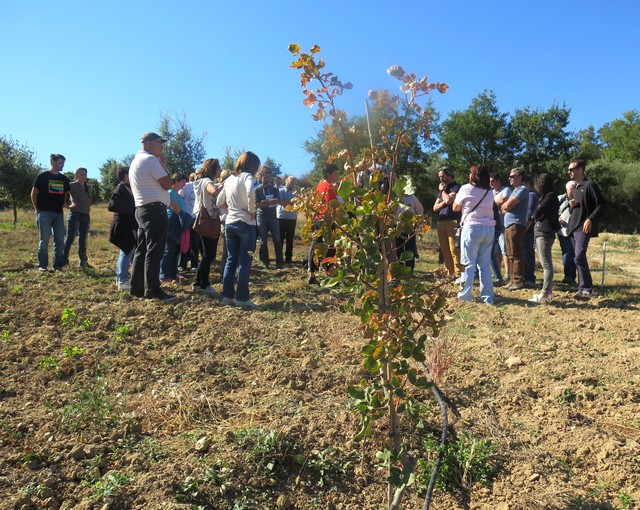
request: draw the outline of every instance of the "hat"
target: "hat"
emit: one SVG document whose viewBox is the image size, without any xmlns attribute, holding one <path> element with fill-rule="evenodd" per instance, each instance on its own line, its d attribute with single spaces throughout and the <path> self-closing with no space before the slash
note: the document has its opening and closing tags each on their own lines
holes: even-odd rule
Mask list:
<svg viewBox="0 0 640 510">
<path fill-rule="evenodd" d="M 142 135 L 141 140 L 142 143 L 147 142 L 154 141 L 158 140 L 157 141 L 163 144 L 167 142 L 167 140 L 163 138 L 159 135 L 157 133 L 151 132 L 147 132 Z"/>
</svg>

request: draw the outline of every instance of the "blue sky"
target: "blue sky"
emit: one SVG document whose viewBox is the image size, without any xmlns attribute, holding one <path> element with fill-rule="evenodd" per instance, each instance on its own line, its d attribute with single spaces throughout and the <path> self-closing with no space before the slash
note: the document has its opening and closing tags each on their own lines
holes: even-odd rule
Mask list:
<svg viewBox="0 0 640 510">
<path fill-rule="evenodd" d="M 184 114 L 196 134 L 206 133 L 207 157 L 223 157 L 225 146 L 250 149 L 264 160 L 268 155 L 282 164 L 283 173 L 301 175 L 311 168 L 301 144 L 321 126 L 310 119 L 311 110 L 303 106 L 297 71 L 288 67 L 293 58 L 286 48 L 294 41 L 305 50 L 318 43 L 329 70 L 355 85 L 341 100 L 340 106 L 351 114 L 363 114 L 367 90 L 385 88 L 396 91 L 399 83 L 385 73 L 389 65 L 400 64 L 406 71 L 450 84 L 447 94 L 433 93 L 434 105 L 444 119 L 450 111 L 466 109 L 474 97 L 487 88 L 494 91 L 502 112 L 527 106 L 543 108 L 565 103 L 572 109 L 570 129 L 599 127 L 632 109 L 640 109 L 640 43 L 637 34 L 640 4 L 634 0 L 602 2 L 566 0 L 526 2 L 500 1 L 329 2 L 257 1 L 114 1 L 104 2 L 5 0 L 0 7 L 3 71 L 0 80 L 0 135 L 10 136 L 36 151 L 39 163 L 48 167 L 49 153 L 58 152 L 67 156 L 66 170 L 87 166 L 90 177 L 99 178 L 98 168 L 108 157 L 121 158 L 138 150 L 140 134 L 157 128 L 161 112 Z"/>
</svg>

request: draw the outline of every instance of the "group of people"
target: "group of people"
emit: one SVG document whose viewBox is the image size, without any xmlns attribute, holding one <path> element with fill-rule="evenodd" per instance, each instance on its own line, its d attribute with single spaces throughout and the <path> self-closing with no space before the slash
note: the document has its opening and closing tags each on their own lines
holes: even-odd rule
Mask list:
<svg viewBox="0 0 640 510">
<path fill-rule="evenodd" d="M 179 271 L 185 271 L 189 262 L 195 271 L 194 291 L 210 295 L 215 294 L 211 286 L 211 266 L 215 259 L 220 236 L 224 239 L 221 266 L 222 304 L 254 310 L 258 306 L 250 299 L 249 280 L 253 256 L 259 235 L 261 240 L 260 258 L 265 267 L 269 268 L 268 236 L 270 232 L 274 244 L 277 268 L 292 261 L 297 214 L 288 208 L 295 194 L 295 178 L 289 176 L 284 186 L 274 186 L 270 169 L 260 166 L 260 159 L 251 152 L 245 152 L 237 160 L 232 171 L 222 169 L 217 159 L 206 159 L 200 169 L 188 177 L 181 172 L 168 176 L 162 150 L 166 140 L 156 133 L 148 132 L 141 137 L 142 148 L 135 156 L 130 166 L 118 169 L 119 184 L 113 192 L 108 208 L 114 215 L 110 230 L 110 241 L 120 248 L 116 271 L 117 286 L 121 290 L 128 290 L 133 296 L 168 301 L 176 298 L 161 288 L 161 284 L 185 278 Z M 204 214 L 211 220 L 219 222 L 219 234 L 197 234 L 198 214 Z"/>
<path fill-rule="evenodd" d="M 563 283 L 575 285 L 576 273 L 579 279 L 576 297 L 587 298 L 593 293 L 593 284 L 587 257 L 587 251 L 590 239 L 598 236 L 598 223 L 605 207 L 605 200 L 596 183 L 585 175 L 586 164 L 582 159 L 570 161 L 565 195 L 555 195 L 554 183 L 550 174 L 542 173 L 530 179 L 522 167 L 512 169 L 509 174 L 510 187 L 502 186 L 499 175 L 490 173 L 484 165 L 471 165 L 468 184 L 459 185 L 448 167 L 439 169 L 440 187 L 433 209 L 438 215 L 438 235 L 444 263 L 449 274 L 456 277 L 461 289 L 457 297 L 464 301 L 472 301 L 472 291 L 476 270 L 479 274 L 481 302 L 491 304 L 494 300 L 494 281 L 499 284 L 506 282 L 505 289 L 515 291 L 526 288 L 535 288 L 535 248 L 543 270 L 543 281 L 541 291 L 533 295 L 529 301 L 536 303 L 547 302 L 552 299 L 553 281 L 552 246 L 557 236 L 560 241 L 564 271 Z M 504 264 L 504 279 L 500 268 Z"/>
<path fill-rule="evenodd" d="M 53 266 L 54 271 L 60 271 L 69 264 L 70 253 L 74 241 L 78 236 L 78 247 L 79 267 L 84 268 L 90 267 L 87 256 L 87 241 L 90 223 L 90 210 L 92 198 L 91 191 L 87 182 L 87 168 L 77 168 L 75 178 L 72 182 L 62 173 L 66 160 L 62 154 L 51 154 L 50 158 L 51 170 L 39 174 L 34 181 L 30 195 L 32 204 L 36 211 L 36 222 L 40 238 L 37 252 L 38 268 L 42 273 L 48 271 L 49 261 L 48 246 L 53 233 L 53 249 L 54 253 Z M 69 212 L 65 229 L 63 207 L 67 207 Z"/>
<path fill-rule="evenodd" d="M 251 151 L 239 156 L 232 171 L 221 169 L 218 159 L 206 159 L 199 170 L 188 177 L 183 173 L 167 174 L 163 150 L 166 140 L 156 133 L 148 132 L 141 137 L 142 146 L 129 166 L 117 169 L 118 184 L 107 206 L 114 214 L 108 239 L 121 250 L 116 263 L 117 288 L 137 297 L 167 301 L 176 298 L 163 290 L 160 284 L 180 279 L 189 262 L 195 273 L 195 292 L 213 295 L 210 273 L 220 239 L 196 233 L 194 223 L 200 213 L 219 220 L 224 241 L 220 268 L 223 304 L 255 309 L 249 293 L 249 276 L 258 237 L 260 241 L 259 258 L 266 269 L 270 264 L 268 237 L 272 237 L 276 268 L 292 262 L 297 213 L 290 207 L 295 196 L 295 178 L 289 177 L 283 186 Z M 512 291 L 535 287 L 535 247 L 543 270 L 542 289 L 529 300 L 538 303 L 550 301 L 553 290 L 552 246 L 557 236 L 561 245 L 565 283 L 574 285 L 578 276 L 577 297 L 589 297 L 594 289 L 587 258 L 588 241 L 598 235 L 598 223 L 606 203 L 596 183 L 585 176 L 585 161 L 577 159 L 570 162 L 565 194 L 556 196 L 552 178 L 547 172 L 530 179 L 523 168 L 513 168 L 509 174 L 509 187 L 503 186 L 499 175 L 490 173 L 484 165 L 471 165 L 468 184 L 458 185 L 451 170 L 446 166 L 439 169 L 439 191 L 432 210 L 438 215 L 438 239 L 445 268 L 460 286 L 459 300 L 472 301 L 473 281 L 478 271 L 481 302 L 494 302 L 494 282 Z M 68 265 L 71 246 L 77 236 L 79 267 L 88 268 L 87 243 L 90 221 L 91 196 L 85 167 L 77 169 L 73 183 L 61 173 L 66 159 L 60 154 L 51 154 L 51 169 L 37 176 L 31 192 L 39 230 L 38 269 L 48 271 L 48 246 L 51 233 L 54 237 L 54 271 Z M 308 261 L 308 283 L 315 284 L 319 260 L 333 257 L 331 251 L 320 258 L 316 250 L 323 237 L 317 234 L 324 220 L 322 210 L 315 219 Z M 337 192 L 339 174 L 337 166 L 328 164 L 316 189 L 325 205 L 340 198 Z M 400 238 L 391 252 L 410 250 L 414 256 L 407 263 L 412 269 L 418 256 L 415 235 Z M 409 182 L 403 199 L 404 209 L 421 216 L 424 211 Z M 64 206 L 70 208 L 65 230 L 63 215 Z"/>
</svg>

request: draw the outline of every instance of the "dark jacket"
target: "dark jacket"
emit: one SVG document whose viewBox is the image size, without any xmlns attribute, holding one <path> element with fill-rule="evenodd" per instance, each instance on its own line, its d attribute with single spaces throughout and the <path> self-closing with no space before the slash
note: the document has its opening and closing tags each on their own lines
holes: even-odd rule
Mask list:
<svg viewBox="0 0 640 510">
<path fill-rule="evenodd" d="M 134 232 L 138 227 L 135 217 L 135 202 L 130 187 L 121 182 L 115 189 L 108 204 L 108 210 L 115 213 L 110 224 L 109 238 L 109 242 L 115 245 L 125 253 L 129 253 L 136 245 L 136 238 Z"/>
<path fill-rule="evenodd" d="M 560 229 L 559 218 L 559 201 L 557 195 L 553 192 L 549 192 L 540 198 L 536 208 L 533 213 L 533 218 L 535 225 L 534 236 L 538 237 L 551 234 L 554 235 Z"/>
<path fill-rule="evenodd" d="M 576 206 L 572 208 L 568 232 L 571 234 L 578 229 L 582 229 L 584 222 L 588 219 L 592 221 L 591 237 L 597 237 L 599 233 L 599 220 L 603 213 L 606 206 L 606 202 L 599 188 L 595 182 L 585 178 L 581 183 L 576 186 L 572 193 L 571 198 L 576 201 Z"/>
</svg>

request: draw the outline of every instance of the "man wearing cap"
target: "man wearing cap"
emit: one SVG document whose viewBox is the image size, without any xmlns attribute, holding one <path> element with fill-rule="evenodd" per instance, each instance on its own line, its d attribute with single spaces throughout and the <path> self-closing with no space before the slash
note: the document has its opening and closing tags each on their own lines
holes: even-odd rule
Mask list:
<svg viewBox="0 0 640 510">
<path fill-rule="evenodd" d="M 169 190 L 173 184 L 164 167 L 163 144 L 167 141 L 156 133 L 148 132 L 141 137 L 142 147 L 135 156 L 130 166 L 129 177 L 135 203 L 135 217 L 138 224 L 138 240 L 133 260 L 130 284 L 130 292 L 133 296 L 166 301 L 173 300 L 176 296 L 169 295 L 160 289 L 160 266 L 165 247 L 168 224 L 167 208 L 169 204 Z"/>
</svg>

